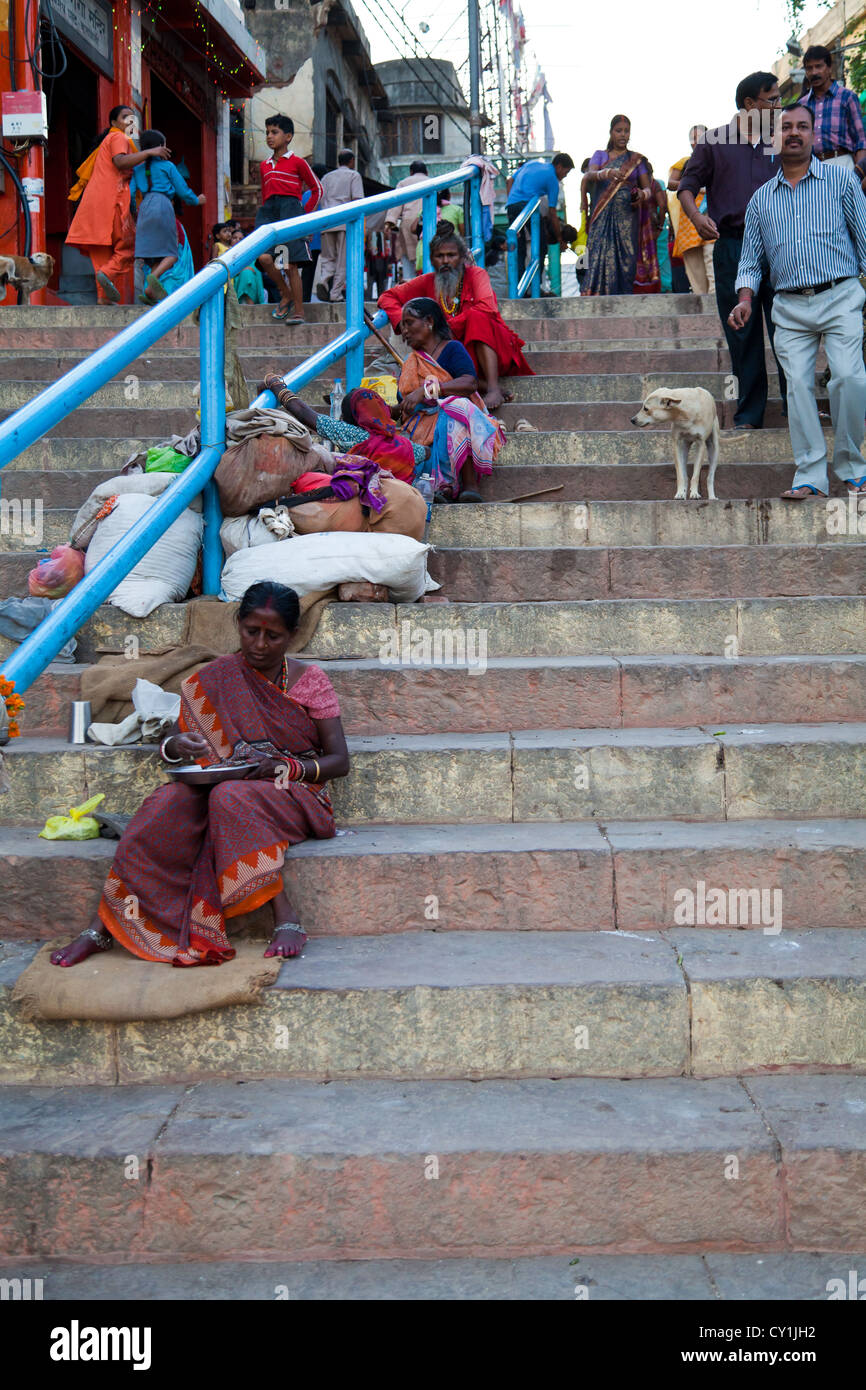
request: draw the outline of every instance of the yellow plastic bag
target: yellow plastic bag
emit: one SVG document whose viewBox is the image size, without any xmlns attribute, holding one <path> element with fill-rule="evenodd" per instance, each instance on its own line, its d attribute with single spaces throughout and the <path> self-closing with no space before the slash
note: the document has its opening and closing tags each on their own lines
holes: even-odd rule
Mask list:
<svg viewBox="0 0 866 1390">
<path fill-rule="evenodd" d="M 95 810 L 104 799 L 105 794 L 98 794 L 81 805 L 70 809 L 68 816 L 57 815 L 49 817 L 38 837 L 50 840 L 66 840 L 81 841 L 99 837 L 99 824 L 89 813 Z"/>
<path fill-rule="evenodd" d="M 586 249 L 588 233 L 587 228 L 587 217 L 586 212 L 582 213 L 577 237 L 570 247 L 576 254 L 580 255 L 582 251 Z"/>
<path fill-rule="evenodd" d="M 362 378 L 361 387 L 375 391 L 383 398 L 389 407 L 397 405 L 397 383 L 396 378 L 390 375 L 384 375 L 374 378 Z"/>
</svg>

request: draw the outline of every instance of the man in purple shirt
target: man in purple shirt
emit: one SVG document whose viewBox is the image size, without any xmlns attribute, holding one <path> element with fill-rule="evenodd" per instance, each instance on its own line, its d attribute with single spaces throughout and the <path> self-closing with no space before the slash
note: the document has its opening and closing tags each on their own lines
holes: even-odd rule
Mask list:
<svg viewBox="0 0 866 1390">
<path fill-rule="evenodd" d="M 742 247 L 746 207 L 755 191 L 779 170 L 772 142 L 772 125 L 781 100 L 777 80 L 772 73 L 758 71 L 742 80 L 736 90 L 737 114 L 728 125 L 704 132 L 683 171 L 678 190 L 681 206 L 704 240 L 712 240 L 717 306 L 726 337 L 737 387 L 737 405 L 734 417 L 735 430 L 762 428 L 768 389 L 761 309 L 766 322 L 769 341 L 773 345 L 772 288 L 766 275 L 753 300 L 753 313 L 745 327 L 735 330 L 727 320 L 738 300 L 735 284 Z M 703 187 L 707 194 L 707 214 L 700 214 L 694 201 Z M 780 385 L 784 403 L 787 385 L 780 367 Z"/>
<path fill-rule="evenodd" d="M 820 160 L 843 164 L 852 169 L 857 165 L 861 180 L 866 172 L 866 137 L 859 99 L 855 93 L 832 79 L 832 55 L 825 47 L 816 45 L 807 49 L 803 59 L 806 81 L 810 90 L 798 103 L 807 106 L 812 113 L 814 122 L 814 154 Z"/>
</svg>

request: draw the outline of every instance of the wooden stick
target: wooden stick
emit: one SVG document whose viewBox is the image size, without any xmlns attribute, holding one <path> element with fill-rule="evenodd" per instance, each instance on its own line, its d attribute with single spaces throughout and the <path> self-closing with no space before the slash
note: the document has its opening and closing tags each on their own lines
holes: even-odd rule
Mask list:
<svg viewBox="0 0 866 1390">
<path fill-rule="evenodd" d="M 374 326 L 371 317 L 364 311 L 364 318 L 371 332 L 379 341 L 398 364 L 401 368 L 405 365 L 404 361 L 392 346 Z"/>
<path fill-rule="evenodd" d="M 497 500 L 505 502 L 518 502 L 531 499 L 547 493 L 563 490 L 565 484 L 562 484 L 519 495 L 514 497 L 499 499 L 489 499 L 493 501 Z"/>
</svg>

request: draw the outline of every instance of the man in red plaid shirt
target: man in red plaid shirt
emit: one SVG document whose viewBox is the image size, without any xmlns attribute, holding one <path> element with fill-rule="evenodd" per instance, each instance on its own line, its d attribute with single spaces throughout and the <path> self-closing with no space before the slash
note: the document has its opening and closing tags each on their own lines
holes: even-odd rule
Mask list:
<svg viewBox="0 0 866 1390">
<path fill-rule="evenodd" d="M 257 227 L 299 216 L 302 212 L 301 195 L 304 188 L 310 189 L 311 197 L 304 212 L 310 213 L 314 211 L 322 195 L 322 185 L 306 161 L 288 151 L 294 132 L 292 119 L 282 114 L 267 118 L 265 125 L 266 140 L 271 156 L 260 164 L 263 202 L 254 219 Z M 280 303 L 272 312 L 272 318 L 291 324 L 304 323 L 301 274 L 298 267 L 312 260 L 306 239 L 288 241 L 285 253 L 288 261 L 287 276 L 278 268 L 271 254 L 263 254 L 258 259 L 258 265 L 281 289 Z"/>
<path fill-rule="evenodd" d="M 832 56 L 829 50 L 818 44 L 807 49 L 803 59 L 806 81 L 810 90 L 798 103 L 807 106 L 812 113 L 814 122 L 814 155 L 823 161 L 839 163 L 856 170 L 861 180 L 866 174 L 866 136 L 859 99 L 855 93 L 832 79 Z"/>
</svg>

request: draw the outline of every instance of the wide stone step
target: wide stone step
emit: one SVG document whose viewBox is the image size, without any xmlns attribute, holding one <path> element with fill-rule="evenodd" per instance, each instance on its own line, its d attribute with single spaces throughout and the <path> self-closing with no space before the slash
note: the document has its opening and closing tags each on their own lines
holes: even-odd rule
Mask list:
<svg viewBox="0 0 866 1390">
<path fill-rule="evenodd" d="M 349 825 L 384 823 L 441 823 L 631 819 L 728 820 L 862 815 L 866 787 L 866 724 L 841 723 L 718 729 L 712 727 L 551 730 L 531 730 L 512 733 L 395 735 L 364 736 L 350 739 L 353 773 L 331 788 L 337 821 Z M 105 811 L 132 815 L 147 794 L 168 779 L 153 747 L 72 748 L 58 740 L 14 739 L 5 756 L 11 790 L 0 805 L 0 824 L 33 824 L 103 791 Z"/>
<path fill-rule="evenodd" d="M 402 932 L 668 930 L 681 923 L 692 893 L 697 923 L 701 890 L 728 894 L 728 907 L 712 911 L 707 926 L 723 929 L 735 914 L 738 929 L 763 929 L 772 913 L 785 934 L 815 928 L 853 928 L 866 926 L 866 820 L 811 819 L 806 822 L 765 820 L 732 822 L 547 822 L 462 825 L 457 838 L 452 826 L 434 825 L 359 826 L 330 840 L 302 842 L 287 854 L 283 880 L 306 928 L 317 935 L 348 936 Z M 22 941 L 45 940 L 88 919 L 99 898 L 116 847 L 113 841 L 51 842 L 39 839 L 35 827 L 0 830 L 0 919 L 5 937 Z M 232 929 L 269 931 L 270 908 L 232 923 Z M 739 892 L 750 894 L 748 912 L 740 908 Z M 75 920 L 69 920 L 69 903 L 75 904 Z"/>
<path fill-rule="evenodd" d="M 479 490 L 485 501 L 508 501 L 541 491 L 552 500 L 564 502 L 611 501 L 673 501 L 676 488 L 674 467 L 671 461 L 621 461 L 565 463 L 545 441 L 558 437 L 552 434 L 512 434 L 511 440 L 535 440 L 535 446 L 520 444 L 520 456 L 532 456 L 535 462 L 521 463 L 512 455 L 508 467 L 497 467 L 491 475 L 481 479 Z M 753 502 L 779 498 L 791 485 L 794 462 L 742 462 L 727 462 L 716 474 L 715 489 L 718 500 L 725 502 L 740 500 Z M 677 502 L 681 508 L 697 508 L 706 498 L 706 474 L 704 469 L 701 486 L 702 498 Z M 819 498 L 808 503 L 792 504 L 802 510 L 815 505 L 826 506 Z M 838 487 L 838 495 L 847 499 L 847 490 Z M 591 437 L 562 435 L 563 439 Z M 596 440 L 610 437 L 596 434 Z"/>
<path fill-rule="evenodd" d="M 677 499 L 589 501 L 583 505 L 542 500 L 512 505 L 494 503 L 450 505 L 434 505 L 428 538 L 433 545 L 449 547 L 478 546 L 694 546 L 823 545 L 866 538 L 866 500 L 851 495 L 827 500 L 822 506 L 792 506 L 775 496 L 757 501 L 752 498 L 680 503 Z"/>
<path fill-rule="evenodd" d="M 430 557 L 429 572 L 443 587 L 443 593 L 456 602 L 471 602 L 480 594 L 495 595 L 499 600 L 512 602 L 593 599 L 768 597 L 821 594 L 858 594 L 866 592 L 866 545 L 788 546 L 756 546 L 507 548 L 443 549 Z"/>
<path fill-rule="evenodd" d="M 490 501 L 506 501 L 543 488 L 554 502 L 611 501 L 674 501 L 675 475 L 671 459 L 654 463 L 641 462 L 564 463 L 549 443 L 556 435 L 517 433 L 509 440 L 529 462 L 512 462 L 507 469 L 497 466 L 492 475 L 481 480 L 480 491 Z M 2 496 L 9 498 L 50 498 L 54 505 L 76 509 L 94 485 L 115 475 L 131 455 L 158 443 L 162 435 L 111 439 L 44 438 L 9 464 L 2 474 Z M 721 502 L 775 500 L 791 485 L 793 462 L 729 462 L 716 473 L 715 489 Z M 817 499 L 786 508 L 809 515 L 817 512 L 823 521 L 826 504 Z M 697 510 L 701 503 L 693 500 L 675 503 L 682 515 Z M 846 501 L 848 492 L 837 489 Z"/>
<path fill-rule="evenodd" d="M 373 659 L 328 662 L 326 668 L 339 696 L 344 726 L 349 734 L 365 735 L 391 731 L 397 709 L 402 733 L 422 733 L 430 729 L 475 732 L 541 724 L 544 728 L 694 725 L 704 720 L 709 709 L 719 721 L 758 721 L 769 708 L 780 721 L 854 722 L 866 719 L 866 656 L 782 657 L 551 657 L 488 658 L 479 641 L 469 651 L 441 638 L 437 662 L 435 629 L 426 635 L 415 627 L 413 640 L 401 646 L 398 666 Z M 81 675 L 87 666 L 53 663 L 28 692 L 20 726 L 27 736 L 66 738 L 71 701 L 80 697 Z"/>
<path fill-rule="evenodd" d="M 284 963 L 276 984 L 263 992 L 261 1009 L 241 1006 L 160 1022 L 43 1024 L 23 1022 L 12 1000 L 12 987 L 36 951 L 32 945 L 0 945 L 0 1084 L 26 1084 L 50 1075 L 54 1084 L 194 1081 L 222 1077 L 290 1077 L 320 1080 L 601 1076 L 605 1077 L 718 1076 L 791 1068 L 866 1070 L 866 930 L 823 930 L 775 935 L 770 912 L 762 931 L 679 929 L 663 934 L 604 932 L 411 932 L 396 936 L 319 937 L 309 943 L 300 959 Z"/>
<path fill-rule="evenodd" d="M 851 1289 L 849 1267 L 866 1265 L 866 1254 L 803 1252 L 728 1254 L 711 1252 L 700 1255 L 583 1255 L 576 1268 L 562 1257 L 484 1258 L 357 1260 L 188 1261 L 183 1263 L 158 1262 L 124 1265 L 122 1281 L 113 1266 L 66 1261 L 20 1260 L 0 1266 L 0 1277 L 41 1279 L 44 1301 L 208 1301 L 292 1299 L 298 1301 L 573 1301 L 577 1298 L 599 1301 L 825 1301 L 831 1288 Z"/>
<path fill-rule="evenodd" d="M 636 372 L 522 376 L 511 379 L 508 385 L 516 403 L 621 402 L 624 418 L 622 428 L 632 429 L 629 419 L 645 396 L 659 387 L 703 386 L 719 401 L 724 401 L 727 378 L 724 372 L 690 370 L 690 360 L 683 360 L 678 371 L 655 370 L 650 359 L 647 364 L 652 370 L 641 374 Z M 195 378 L 177 379 L 164 368 L 159 381 L 141 377 L 132 370 L 95 391 L 85 404 L 53 431 L 65 434 L 90 434 L 96 438 L 125 433 L 132 423 L 127 418 L 131 407 L 146 416 L 155 412 L 196 411 Z M 35 398 L 46 385 L 35 380 L 5 380 L 1 402 L 6 415 Z M 567 418 L 552 428 L 606 428 L 592 423 L 590 417 L 577 413 L 570 427 Z M 317 389 L 313 383 L 302 390 L 303 397 L 313 402 L 317 397 Z M 288 370 L 276 354 L 269 368 Z M 110 409 L 119 412 L 113 427 L 108 427 Z M 771 389 L 778 395 L 776 380 L 771 382 Z"/>
<path fill-rule="evenodd" d="M 2 1094 L 0 1193 L 5 1213 L 2 1254 L 125 1263 L 152 1256 L 163 1259 L 290 1258 L 303 1259 L 550 1255 L 790 1249 L 858 1251 L 866 1242 L 861 1190 L 866 1128 L 860 1077 L 833 1075 L 696 1080 L 689 1078 L 391 1082 L 279 1080 L 115 1087 L 9 1087 Z M 273 1202 L 274 1185 L 291 1184 L 291 1202 Z M 139 1182 L 130 1180 L 129 1155 L 138 1159 Z"/>
<path fill-rule="evenodd" d="M 608 401 L 596 400 L 580 402 L 539 402 L 519 399 L 496 412 L 504 424 L 509 438 L 514 438 L 519 421 L 526 421 L 539 432 L 619 430 L 632 429 L 631 420 L 641 406 L 640 399 Z M 767 428 L 785 428 L 787 423 L 782 411 L 780 398 L 769 401 L 764 423 Z M 726 431 L 733 426 L 736 401 L 718 401 L 716 406 L 720 427 Z M 670 436 L 670 425 L 646 426 L 647 431 L 666 432 Z"/>
<path fill-rule="evenodd" d="M 447 651 L 480 652 L 483 639 L 488 658 L 661 655 L 748 656 L 850 655 L 866 653 L 866 605 L 861 597 L 821 597 L 816 598 L 639 600 L 604 600 L 580 602 L 407 605 L 335 603 L 328 606 L 304 656 L 312 659 L 355 658 L 376 659 L 387 665 L 402 666 L 405 652 L 426 660 L 425 649 Z M 111 606 L 103 606 L 78 632 L 78 659 L 86 662 L 104 653 L 125 653 L 129 637 L 136 637 L 140 654 L 158 653 L 187 643 L 191 604 L 164 604 L 146 619 L 136 619 Z M 15 649 L 9 640 L 0 636 L 0 659 Z"/>
</svg>

